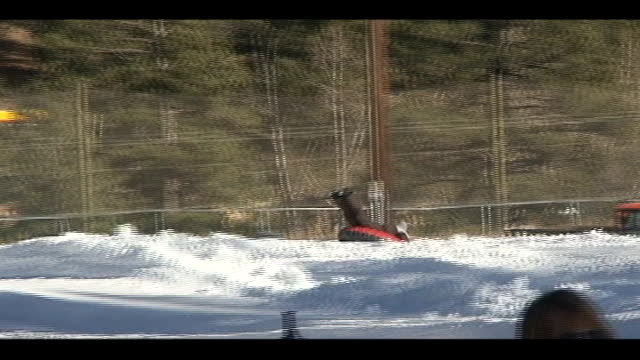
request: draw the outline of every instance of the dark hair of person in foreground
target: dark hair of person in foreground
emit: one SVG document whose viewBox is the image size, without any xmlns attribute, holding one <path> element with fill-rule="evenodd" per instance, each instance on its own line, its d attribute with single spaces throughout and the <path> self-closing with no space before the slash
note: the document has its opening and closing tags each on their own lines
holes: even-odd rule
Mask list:
<svg viewBox="0 0 640 360">
<path fill-rule="evenodd" d="M 529 304 L 522 313 L 516 328 L 516 338 L 523 339 L 613 339 L 615 334 L 604 318 L 597 306 L 586 296 L 573 290 L 562 289 L 552 291 L 542 295 Z"/>
</svg>

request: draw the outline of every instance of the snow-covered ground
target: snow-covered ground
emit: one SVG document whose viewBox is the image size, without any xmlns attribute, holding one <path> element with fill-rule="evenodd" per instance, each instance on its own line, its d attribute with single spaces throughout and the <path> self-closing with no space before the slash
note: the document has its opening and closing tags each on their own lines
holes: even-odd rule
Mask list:
<svg viewBox="0 0 640 360">
<path fill-rule="evenodd" d="M 542 292 L 563 286 L 582 290 L 601 306 L 621 338 L 639 338 L 640 332 L 640 237 L 591 233 L 582 235 L 493 238 L 458 236 L 448 240 L 422 239 L 407 243 L 349 243 L 268 239 L 250 239 L 239 236 L 217 233 L 204 237 L 169 232 L 142 236 L 126 225 L 118 228 L 114 236 L 69 233 L 56 237 L 41 238 L 0 246 L 0 338 L 279 338 L 281 334 L 281 311 L 296 311 L 300 334 L 306 338 L 512 338 L 516 320 L 524 305 Z"/>
</svg>

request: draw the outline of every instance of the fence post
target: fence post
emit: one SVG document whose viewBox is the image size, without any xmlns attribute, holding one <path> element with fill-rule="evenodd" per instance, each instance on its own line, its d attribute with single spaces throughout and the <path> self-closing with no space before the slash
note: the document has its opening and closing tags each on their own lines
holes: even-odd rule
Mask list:
<svg viewBox="0 0 640 360">
<path fill-rule="evenodd" d="M 281 339 L 293 340 L 298 339 L 303 339 L 299 332 L 296 322 L 296 311 L 286 311 L 281 313 L 282 319 L 282 335 Z"/>
</svg>

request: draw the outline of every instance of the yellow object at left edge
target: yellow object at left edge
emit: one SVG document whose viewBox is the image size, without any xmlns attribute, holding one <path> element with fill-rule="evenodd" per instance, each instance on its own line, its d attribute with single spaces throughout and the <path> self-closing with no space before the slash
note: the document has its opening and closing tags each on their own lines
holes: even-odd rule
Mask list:
<svg viewBox="0 0 640 360">
<path fill-rule="evenodd" d="M 0 122 L 6 122 L 22 120 L 25 119 L 21 115 L 14 111 L 6 110 L 0 110 Z"/>
</svg>

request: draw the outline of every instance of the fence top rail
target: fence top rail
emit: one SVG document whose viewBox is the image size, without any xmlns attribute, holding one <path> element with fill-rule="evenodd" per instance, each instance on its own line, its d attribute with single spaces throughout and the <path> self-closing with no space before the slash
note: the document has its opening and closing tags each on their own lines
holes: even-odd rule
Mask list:
<svg viewBox="0 0 640 360">
<path fill-rule="evenodd" d="M 82 218 L 108 216 L 154 213 L 198 212 L 223 213 L 233 211 L 262 212 L 301 211 L 336 211 L 340 209 L 336 207 L 294 207 L 272 208 L 263 208 L 236 207 L 232 208 L 184 208 L 162 209 L 150 209 L 93 213 L 86 214 L 80 213 L 71 213 L 54 215 L 12 217 L 4 217 L 0 218 L 0 222 L 28 220 L 57 220 L 75 218 Z M 600 202 L 608 202 L 621 201 L 620 198 L 594 198 L 592 199 L 568 199 L 545 201 L 511 202 L 509 203 L 492 203 L 476 204 L 454 205 L 430 207 L 401 207 L 391 208 L 392 211 L 431 211 L 452 209 L 496 207 L 526 205 L 556 204 Z"/>
</svg>

